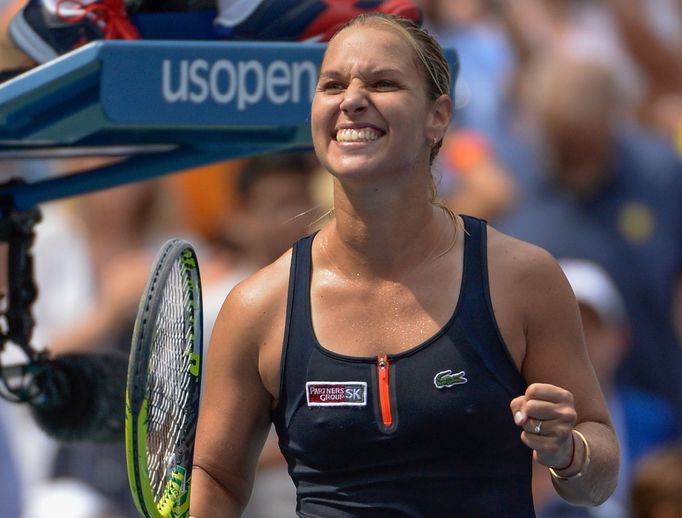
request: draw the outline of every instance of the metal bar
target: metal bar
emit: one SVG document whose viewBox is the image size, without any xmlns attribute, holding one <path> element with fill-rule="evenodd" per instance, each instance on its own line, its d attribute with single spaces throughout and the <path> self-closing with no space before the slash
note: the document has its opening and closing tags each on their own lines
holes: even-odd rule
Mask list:
<svg viewBox="0 0 682 518">
<path fill-rule="evenodd" d="M 135 156 L 125 161 L 102 168 L 34 182 L 0 187 L 0 197 L 10 197 L 16 210 L 26 210 L 41 203 L 84 194 L 133 182 L 154 178 L 172 172 L 177 172 L 199 166 L 230 159 L 249 156 L 294 147 L 300 142 L 285 142 L 278 144 L 268 142 L 233 146 L 227 146 L 223 149 L 200 150 L 193 148 L 185 148 L 161 154 Z"/>
</svg>

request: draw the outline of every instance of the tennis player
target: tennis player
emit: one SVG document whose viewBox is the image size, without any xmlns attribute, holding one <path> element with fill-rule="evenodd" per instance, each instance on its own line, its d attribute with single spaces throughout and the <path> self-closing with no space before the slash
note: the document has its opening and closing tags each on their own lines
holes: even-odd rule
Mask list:
<svg viewBox="0 0 682 518">
<path fill-rule="evenodd" d="M 325 55 L 312 108 L 312 132 L 316 155 L 333 177 L 335 219 L 318 232 L 296 243 L 292 250 L 236 287 L 228 296 L 218 318 L 209 349 L 194 461 L 191 513 L 196 518 L 237 517 L 248 500 L 255 463 L 272 420 L 298 494 L 297 514 L 302 517 L 327 517 L 534 516 L 531 491 L 531 458 L 550 467 L 556 491 L 569 502 L 596 506 L 614 490 L 618 469 L 618 445 L 600 389 L 586 353 L 575 297 L 557 262 L 545 251 L 497 232 L 483 221 L 453 214 L 435 200 L 430 167 L 450 122 L 452 106 L 448 65 L 437 42 L 411 22 L 376 13 L 355 18 L 333 37 Z"/>
</svg>

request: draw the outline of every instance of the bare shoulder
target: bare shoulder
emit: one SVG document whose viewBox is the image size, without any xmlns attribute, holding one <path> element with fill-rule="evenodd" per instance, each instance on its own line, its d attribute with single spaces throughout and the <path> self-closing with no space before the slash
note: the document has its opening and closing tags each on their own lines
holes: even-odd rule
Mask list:
<svg viewBox="0 0 682 518">
<path fill-rule="evenodd" d="M 220 376 L 230 372 L 228 366 L 232 366 L 233 378 L 240 378 L 247 372 L 257 373 L 261 384 L 275 401 L 278 397 L 279 369 L 286 319 L 289 272 L 291 261 L 291 251 L 288 251 L 276 261 L 255 273 L 234 287 L 226 299 L 218 316 L 211 338 L 209 353 L 215 364 L 221 366 Z"/>
<path fill-rule="evenodd" d="M 491 227 L 488 227 L 488 260 L 490 268 L 498 272 L 502 272 L 509 282 L 519 283 L 523 286 L 546 286 L 548 281 L 565 281 L 561 268 L 555 258 L 548 252 L 540 247 L 505 234 Z"/>
<path fill-rule="evenodd" d="M 587 364 L 577 302 L 571 287 L 558 262 L 550 253 L 539 247 L 490 229 L 489 236 L 490 288 L 494 306 L 497 300 L 501 313 L 513 317 L 507 319 L 507 328 L 516 332 L 517 343 L 522 343 L 525 350 L 523 356 L 523 374 L 529 382 L 541 380 L 553 380 L 558 386 L 573 387 L 575 380 L 565 373 L 551 371 L 557 358 L 564 358 L 573 365 Z"/>
<path fill-rule="evenodd" d="M 489 227 L 488 250 L 489 271 L 491 290 L 511 294 L 513 299 L 508 302 L 515 305 L 519 311 L 516 316 L 525 322 L 535 315 L 541 315 L 556 303 L 572 309 L 576 304 L 572 290 L 557 260 L 543 248 L 510 236 Z M 509 299 L 503 296 L 498 298 Z"/>
<path fill-rule="evenodd" d="M 262 342 L 263 337 L 286 311 L 287 294 L 289 282 L 289 270 L 291 262 L 291 249 L 277 260 L 253 274 L 235 286 L 226 298 L 217 320 L 216 325 L 219 331 L 221 325 L 229 324 L 232 333 L 239 331 L 247 333 L 250 338 L 248 342 Z"/>
<path fill-rule="evenodd" d="M 567 337 L 566 341 L 581 343 L 578 333 L 579 325 L 575 296 L 556 259 L 548 252 L 542 248 L 510 236 L 488 227 L 488 269 L 491 300 L 497 322 L 504 339 L 517 365 L 526 375 L 529 360 L 538 341 L 532 339 L 546 333 L 556 332 Z M 550 350 L 543 345 L 544 352 Z"/>
<path fill-rule="evenodd" d="M 258 271 L 236 285 L 228 295 L 221 311 L 220 320 L 224 313 L 226 318 L 237 317 L 239 321 L 256 325 L 264 324 L 269 317 L 286 305 L 288 286 L 289 273 L 291 261 L 291 249 L 274 262 Z"/>
</svg>

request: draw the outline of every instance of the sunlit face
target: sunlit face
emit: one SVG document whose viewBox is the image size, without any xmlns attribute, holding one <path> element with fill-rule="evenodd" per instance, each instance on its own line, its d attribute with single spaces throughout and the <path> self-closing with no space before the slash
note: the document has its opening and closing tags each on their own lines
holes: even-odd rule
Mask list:
<svg viewBox="0 0 682 518">
<path fill-rule="evenodd" d="M 389 29 L 364 25 L 344 30 L 331 41 L 322 64 L 320 78 L 312 106 L 312 134 L 316 153 L 323 166 L 337 177 L 349 180 L 373 177 L 382 172 L 394 175 L 420 167 L 427 167 L 430 144 L 434 137 L 440 138 L 440 131 L 434 127 L 432 103 L 427 99 L 424 80 L 417 65 L 413 49 L 400 36 Z"/>
</svg>

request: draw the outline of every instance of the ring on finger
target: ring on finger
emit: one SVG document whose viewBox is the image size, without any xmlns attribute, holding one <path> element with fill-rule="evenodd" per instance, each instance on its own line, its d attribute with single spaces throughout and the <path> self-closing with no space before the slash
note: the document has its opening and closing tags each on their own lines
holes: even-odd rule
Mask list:
<svg viewBox="0 0 682 518">
<path fill-rule="evenodd" d="M 535 426 L 532 431 L 535 434 L 541 434 L 542 425 L 544 421 L 540 420 L 538 420 L 536 425 Z"/>
</svg>

